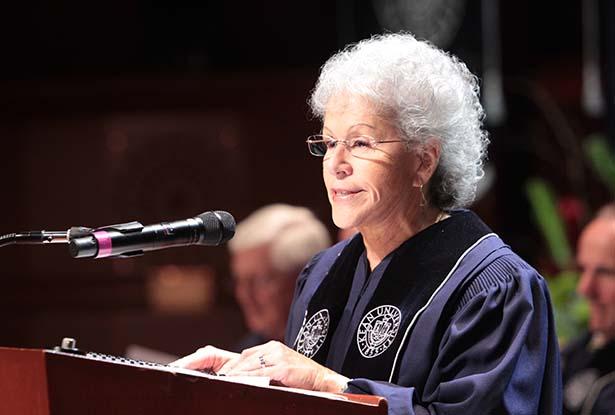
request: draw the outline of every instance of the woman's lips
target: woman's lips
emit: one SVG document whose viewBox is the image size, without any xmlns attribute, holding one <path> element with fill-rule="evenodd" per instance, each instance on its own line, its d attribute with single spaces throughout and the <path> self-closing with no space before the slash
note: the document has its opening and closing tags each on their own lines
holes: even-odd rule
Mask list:
<svg viewBox="0 0 615 415">
<path fill-rule="evenodd" d="M 338 201 L 344 201 L 353 199 L 355 196 L 361 192 L 361 190 L 353 189 L 332 189 L 332 192 L 333 200 Z"/>
</svg>

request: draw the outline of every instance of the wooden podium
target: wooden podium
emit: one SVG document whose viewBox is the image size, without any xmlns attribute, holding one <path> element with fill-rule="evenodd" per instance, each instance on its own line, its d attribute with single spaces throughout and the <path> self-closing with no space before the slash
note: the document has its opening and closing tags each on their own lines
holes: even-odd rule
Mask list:
<svg viewBox="0 0 615 415">
<path fill-rule="evenodd" d="M 229 382 L 211 377 L 207 378 L 99 360 L 47 350 L 0 348 L 0 414 L 5 415 L 136 415 L 179 414 L 183 415 L 202 414 L 212 415 L 259 414 L 271 414 L 275 415 L 292 414 L 334 415 L 345 414 L 385 415 L 387 411 L 386 401 L 379 397 L 363 395 L 337 394 L 327 394 L 311 395 L 302 391 L 283 388 L 265 387 Z"/>
</svg>

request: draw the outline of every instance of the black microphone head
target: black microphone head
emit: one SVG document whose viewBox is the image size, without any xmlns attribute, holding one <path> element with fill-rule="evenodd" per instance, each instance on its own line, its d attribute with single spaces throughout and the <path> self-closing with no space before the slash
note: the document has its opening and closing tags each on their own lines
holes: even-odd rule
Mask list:
<svg viewBox="0 0 615 415">
<path fill-rule="evenodd" d="M 228 241 L 234 236 L 236 223 L 234 218 L 230 213 L 223 211 L 208 211 L 197 216 L 203 223 L 205 231 L 199 244 L 208 245 L 219 245 Z"/>
</svg>

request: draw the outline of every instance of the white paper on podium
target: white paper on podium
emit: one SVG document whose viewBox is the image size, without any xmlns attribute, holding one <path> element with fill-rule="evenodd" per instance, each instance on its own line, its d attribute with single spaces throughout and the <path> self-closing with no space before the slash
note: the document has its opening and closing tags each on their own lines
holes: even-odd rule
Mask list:
<svg viewBox="0 0 615 415">
<path fill-rule="evenodd" d="M 270 378 L 261 376 L 223 376 L 212 374 L 198 370 L 188 369 L 156 363 L 136 360 L 122 357 L 106 355 L 97 353 L 85 355 L 76 354 L 53 350 L 46 350 L 50 353 L 66 355 L 76 358 L 97 361 L 112 364 L 116 364 L 135 367 L 142 370 L 153 370 L 166 372 L 174 374 L 180 374 L 226 382 L 237 383 L 273 389 L 277 389 L 299 394 L 315 396 L 330 399 L 347 401 L 349 399 L 342 394 L 307 390 L 287 387 L 270 385 Z"/>
<path fill-rule="evenodd" d="M 350 400 L 346 396 L 340 393 L 325 392 L 308 390 L 279 386 L 267 385 L 268 388 L 278 389 L 294 393 L 305 395 L 315 396 L 329 399 L 346 401 Z"/>
<path fill-rule="evenodd" d="M 47 350 L 48 353 L 60 354 L 80 359 L 92 360 L 109 364 L 128 366 L 134 367 L 141 370 L 152 370 L 166 372 L 174 374 L 183 374 L 203 378 L 213 379 L 221 381 L 246 384 L 257 386 L 268 386 L 270 381 L 269 377 L 245 376 L 235 376 L 231 377 L 214 375 L 198 370 L 186 369 L 178 367 L 165 365 L 153 362 L 141 361 L 125 357 L 108 355 L 90 352 L 86 355 L 65 352 L 56 350 Z"/>
<path fill-rule="evenodd" d="M 348 401 L 348 398 L 342 394 L 336 393 L 315 391 L 279 386 L 270 385 L 270 377 L 254 376 L 224 376 L 214 375 L 195 370 L 176 367 L 170 367 L 171 371 L 184 374 L 213 379 L 221 381 L 238 383 L 273 389 L 283 390 L 289 392 L 303 395 L 307 395 L 336 400 Z"/>
<path fill-rule="evenodd" d="M 269 386 L 270 381 L 270 377 L 254 376 L 224 376 L 214 375 L 196 370 L 170 366 L 165 368 L 160 368 L 160 370 L 167 371 L 173 373 L 179 373 L 188 375 L 213 379 L 220 381 L 228 382 L 245 384 L 262 387 Z"/>
</svg>

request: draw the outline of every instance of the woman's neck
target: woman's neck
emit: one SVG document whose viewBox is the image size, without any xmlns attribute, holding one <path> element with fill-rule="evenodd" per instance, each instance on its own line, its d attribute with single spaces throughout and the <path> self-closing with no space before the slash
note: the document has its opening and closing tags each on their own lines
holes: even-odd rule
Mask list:
<svg viewBox="0 0 615 415">
<path fill-rule="evenodd" d="M 389 223 L 381 223 L 376 226 L 370 226 L 360 229 L 365 247 L 368 261 L 372 270 L 388 255 L 404 242 L 422 230 L 449 216 L 438 208 L 430 207 L 425 208 L 421 208 L 413 214 L 396 221 L 389 221 Z"/>
</svg>

